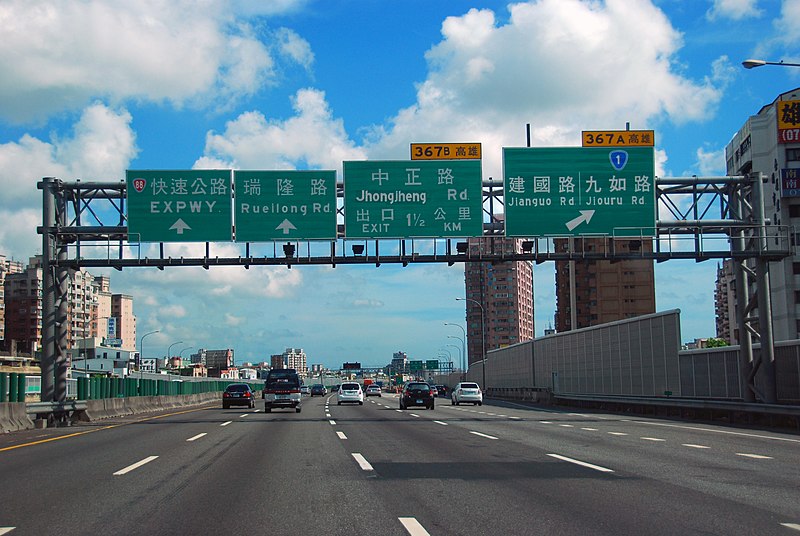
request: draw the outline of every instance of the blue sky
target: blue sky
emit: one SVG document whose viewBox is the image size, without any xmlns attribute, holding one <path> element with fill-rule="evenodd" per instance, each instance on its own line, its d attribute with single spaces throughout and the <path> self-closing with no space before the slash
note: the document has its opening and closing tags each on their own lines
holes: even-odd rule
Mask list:
<svg viewBox="0 0 800 536">
<path fill-rule="evenodd" d="M 0 254 L 23 260 L 40 252 L 41 195 L 35 184 L 46 175 L 68 180 L 122 180 L 126 169 L 183 169 L 206 167 L 262 169 L 342 169 L 342 160 L 408 159 L 410 142 L 482 142 L 484 177 L 502 177 L 501 147 L 525 145 L 525 123 L 531 123 L 534 146 L 578 146 L 582 129 L 655 129 L 658 176 L 724 175 L 724 146 L 745 120 L 780 93 L 800 85 L 800 69 L 767 66 L 749 71 L 740 66 L 745 58 L 800 61 L 800 3 L 796 0 L 637 0 L 441 1 L 291 0 L 86 2 L 5 0 L 0 6 L 3 34 L 0 53 Z M 421 360 L 449 352 L 457 362 L 460 330 L 443 323 L 464 323 L 463 266 L 351 267 L 174 269 L 110 271 L 113 291 L 134 295 L 139 334 L 158 329 L 146 345 L 159 356 L 176 340 L 195 348 L 235 348 L 237 362 L 264 360 L 288 347 L 304 347 L 311 362 L 337 367 L 346 360 L 381 366 L 399 349 Z M 656 265 L 657 310 L 682 309 L 682 340 L 714 335 L 713 288 L 716 264 L 673 261 Z M 535 305 L 537 336 L 552 322 L 555 304 L 552 262 L 536 266 Z M 171 256 L 202 254 L 202 245 L 173 244 L 166 249 Z M 212 255 L 240 254 L 232 244 L 215 244 Z"/>
</svg>

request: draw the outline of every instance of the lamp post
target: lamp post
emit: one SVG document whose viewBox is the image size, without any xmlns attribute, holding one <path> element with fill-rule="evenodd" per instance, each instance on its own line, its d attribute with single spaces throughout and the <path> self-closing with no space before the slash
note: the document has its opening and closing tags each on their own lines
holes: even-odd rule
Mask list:
<svg viewBox="0 0 800 536">
<path fill-rule="evenodd" d="M 743 67 L 747 69 L 751 69 L 762 66 L 767 65 L 787 66 L 792 67 L 800 67 L 800 64 L 796 63 L 789 63 L 781 61 L 777 62 L 772 62 L 763 60 L 755 59 L 748 59 L 742 62 Z"/>
<path fill-rule="evenodd" d="M 191 347 L 186 347 L 180 350 L 179 353 L 179 357 L 181 360 L 181 367 L 182 365 L 182 355 L 183 351 L 191 349 L 194 349 L 194 347 L 193 347 L 189 346 Z"/>
<path fill-rule="evenodd" d="M 453 344 L 446 345 L 457 349 L 459 353 L 460 358 L 459 361 L 463 361 L 463 356 L 461 347 L 458 346 Z M 448 338 L 453 338 L 460 339 L 460 337 L 452 336 L 448 336 Z M 452 366 L 451 368 L 451 373 L 452 371 Z"/>
<path fill-rule="evenodd" d="M 141 338 L 140 341 L 140 353 L 139 364 L 140 376 L 141 378 L 142 362 L 142 361 L 144 357 L 143 346 L 143 342 L 145 338 L 153 334 L 158 333 L 161 331 L 159 330 L 155 330 L 144 334 Z"/>
<path fill-rule="evenodd" d="M 166 358 L 168 362 L 171 358 L 171 348 L 176 345 L 181 344 L 183 344 L 183 341 L 177 341 L 172 343 L 168 346 L 168 350 Z"/>
<path fill-rule="evenodd" d="M 459 327 L 463 331 L 462 348 L 462 360 L 461 364 L 462 374 L 462 380 L 466 379 L 465 378 L 466 370 L 466 358 L 467 360 L 466 351 L 466 341 L 467 337 L 465 328 L 459 324 L 445 322 L 444 325 L 447 325 Z"/>
<path fill-rule="evenodd" d="M 456 298 L 456 301 L 468 301 L 478 305 L 481 311 L 481 324 L 482 346 L 482 385 L 484 390 L 488 389 L 487 388 L 486 381 L 486 375 L 487 361 L 486 357 L 485 336 L 484 309 L 481 303 L 476 300 L 468 298 Z"/>
</svg>

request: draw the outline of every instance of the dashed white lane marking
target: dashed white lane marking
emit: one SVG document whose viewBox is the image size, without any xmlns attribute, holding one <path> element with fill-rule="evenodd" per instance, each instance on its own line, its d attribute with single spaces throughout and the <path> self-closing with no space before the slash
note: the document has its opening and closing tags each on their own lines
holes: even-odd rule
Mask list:
<svg viewBox="0 0 800 536">
<path fill-rule="evenodd" d="M 7 534 L 14 530 L 15 530 L 16 527 L 0 527 L 0 536 Z"/>
<path fill-rule="evenodd" d="M 640 439 L 649 441 L 658 442 L 663 442 L 667 441 L 665 439 L 648 437 L 640 437 Z"/>
<path fill-rule="evenodd" d="M 781 527 L 782 526 L 799 531 L 800 531 L 800 524 L 790 523 L 781 523 Z M 0 532 L 1 535 L 3 533 L 1 532 Z"/>
<path fill-rule="evenodd" d="M 258 413 L 260 410 L 261 409 L 254 409 L 253 413 Z"/>
<path fill-rule="evenodd" d="M 736 453 L 737 456 L 748 457 L 748 458 L 759 459 L 773 459 L 772 457 L 768 456 L 754 454 L 746 453 Z"/>
<path fill-rule="evenodd" d="M 441 421 L 435 420 L 432 422 L 442 425 L 447 426 L 448 424 L 448 423 Z"/>
<path fill-rule="evenodd" d="M 352 453 L 352 455 L 359 465 L 363 471 L 372 471 L 374 470 L 370 463 L 359 453 Z"/>
<path fill-rule="evenodd" d="M 150 456 L 142 460 L 113 473 L 114 477 L 115 476 L 123 475 L 140 467 L 158 458 L 158 456 Z"/>
<path fill-rule="evenodd" d="M 602 472 L 614 472 L 613 470 L 605 467 L 599 466 L 578 460 L 570 458 L 556 454 L 547 454 L 548 456 L 564 461 L 578 465 L 596 470 Z"/>
<path fill-rule="evenodd" d="M 415 417 L 420 417 L 418 416 L 420 415 L 411 413 L 408 415 Z"/>
<path fill-rule="evenodd" d="M 222 427 L 226 426 L 232 423 L 234 421 L 227 421 L 225 422 L 220 424 L 221 428 Z"/>
<path fill-rule="evenodd" d="M 499 438 L 489 435 L 485 434 L 475 431 L 470 431 L 470 433 L 475 435 L 489 439 L 495 440 Z"/>
<path fill-rule="evenodd" d="M 575 426 L 568 424 L 560 424 L 559 426 L 561 427 L 572 428 Z"/>
<path fill-rule="evenodd" d="M 204 436 L 208 434 L 206 433 L 201 433 L 185 440 L 188 442 L 192 442 L 203 437 Z"/>
<path fill-rule="evenodd" d="M 552 424 L 552 422 L 550 421 L 538 421 L 542 424 Z"/>
<path fill-rule="evenodd" d="M 683 429 L 709 432 L 723 434 L 732 435 L 787 442 L 800 443 L 800 439 L 790 438 L 777 436 L 773 436 L 723 430 L 712 429 L 700 427 L 681 425 L 643 421 L 633 421 L 639 424 L 643 424 L 655 426 L 659 426 Z"/>
<path fill-rule="evenodd" d="M 411 517 L 400 517 L 398 519 L 406 530 L 411 536 L 430 536 L 430 534 L 415 518 Z"/>
<path fill-rule="evenodd" d="M 329 413 L 326 413 L 325 416 L 326 418 L 330 418 L 333 416 Z"/>
<path fill-rule="evenodd" d="M 241 417 L 239 418 L 244 418 L 248 416 L 250 414 L 244 414 L 239 416 Z"/>
<path fill-rule="evenodd" d="M 711 447 L 703 445 L 693 444 L 682 444 L 682 446 L 699 449 L 710 449 Z"/>
<path fill-rule="evenodd" d="M 617 432 L 608 432 L 609 435 L 620 436 L 625 436 L 629 435 L 627 433 Z"/>
<path fill-rule="evenodd" d="M 583 427 L 582 430 L 589 431 L 598 431 L 598 429 L 594 428 L 587 427 Z"/>
<path fill-rule="evenodd" d="M 339 431 L 337 431 L 337 436 L 342 440 L 346 440 L 347 438 L 347 437 L 343 432 Z"/>
<path fill-rule="evenodd" d="M 496 414 L 494 413 L 487 413 L 487 415 L 492 416 L 496 416 Z"/>
<path fill-rule="evenodd" d="M 521 418 L 519 417 L 513 416 L 508 417 L 511 419 L 517 420 L 521 420 Z"/>
<path fill-rule="evenodd" d="M 398 409 L 394 410 L 401 413 L 402 413 L 402 410 Z"/>
<path fill-rule="evenodd" d="M 334 420 L 329 420 L 329 423 L 332 425 L 336 425 L 336 421 Z"/>
</svg>

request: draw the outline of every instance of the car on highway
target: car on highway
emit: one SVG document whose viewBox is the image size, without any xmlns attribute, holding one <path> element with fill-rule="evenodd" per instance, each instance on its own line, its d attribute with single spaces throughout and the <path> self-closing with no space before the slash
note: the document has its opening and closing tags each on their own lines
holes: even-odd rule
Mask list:
<svg viewBox="0 0 800 536">
<path fill-rule="evenodd" d="M 430 389 L 433 397 L 435 398 L 439 396 L 438 390 L 436 386 L 431 384 L 428 385 L 430 385 Z"/>
<path fill-rule="evenodd" d="M 438 397 L 449 397 L 448 389 L 447 386 L 443 385 L 436 385 L 437 393 Z"/>
<path fill-rule="evenodd" d="M 482 405 L 482 392 L 477 383 L 471 382 L 461 382 L 454 387 L 451 393 L 451 405 L 458 405 L 463 402 L 468 403 L 472 403 L 475 405 Z"/>
<path fill-rule="evenodd" d="M 243 383 L 235 383 L 227 386 L 222 395 L 222 403 L 223 409 L 228 409 L 232 406 L 246 406 L 250 408 L 255 408 L 255 395 L 250 385 Z"/>
<path fill-rule="evenodd" d="M 322 384 L 315 384 L 311 386 L 310 395 L 312 397 L 317 395 L 321 396 L 325 396 L 327 393 L 327 388 Z"/>
<path fill-rule="evenodd" d="M 345 382 L 341 384 L 337 393 L 337 405 L 341 405 L 343 403 L 358 403 L 359 405 L 363 405 L 364 399 L 364 393 L 360 384 L 353 382 Z"/>
<path fill-rule="evenodd" d="M 379 386 L 375 384 L 371 384 L 366 388 L 365 395 L 365 396 L 369 397 L 370 396 L 375 396 L 382 397 L 382 392 L 380 386 Z"/>
<path fill-rule="evenodd" d="M 265 402 L 265 412 L 269 413 L 274 408 L 293 408 L 297 413 L 301 413 L 301 403 L 302 399 L 301 390 L 301 381 L 299 375 L 295 369 L 273 369 L 268 372 L 263 393 L 263 397 Z"/>
<path fill-rule="evenodd" d="M 310 386 L 305 385 L 301 385 L 300 390 L 301 394 L 310 395 Z"/>
<path fill-rule="evenodd" d="M 434 399 L 431 387 L 428 383 L 422 382 L 408 382 L 405 385 L 400 396 L 399 406 L 402 411 L 412 406 L 423 406 L 427 409 L 434 410 Z"/>
</svg>

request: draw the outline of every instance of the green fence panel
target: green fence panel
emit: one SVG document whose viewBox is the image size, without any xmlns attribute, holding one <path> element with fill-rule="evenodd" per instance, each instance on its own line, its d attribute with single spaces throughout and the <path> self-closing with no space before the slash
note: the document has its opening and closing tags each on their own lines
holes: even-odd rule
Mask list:
<svg viewBox="0 0 800 536">
<path fill-rule="evenodd" d="M 9 385 L 9 373 L 0 373 L 0 403 L 4 402 L 8 402 L 9 396 L 8 397 Z"/>
<path fill-rule="evenodd" d="M 8 396 L 10 402 L 16 402 L 18 397 L 18 373 L 10 373 L 9 376 L 9 398 Z"/>
<path fill-rule="evenodd" d="M 86 392 L 87 392 L 86 386 L 86 382 L 87 378 L 81 378 L 83 377 L 77 379 L 77 400 L 86 400 L 87 398 Z"/>
<path fill-rule="evenodd" d="M 17 378 L 17 402 L 25 402 L 26 394 L 26 374 L 19 374 Z"/>
</svg>

